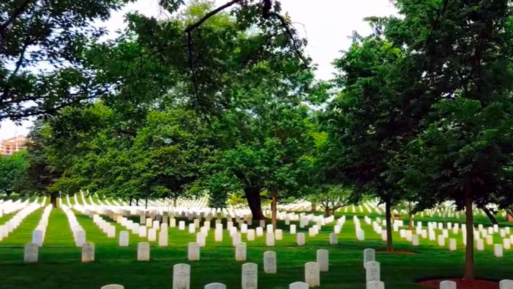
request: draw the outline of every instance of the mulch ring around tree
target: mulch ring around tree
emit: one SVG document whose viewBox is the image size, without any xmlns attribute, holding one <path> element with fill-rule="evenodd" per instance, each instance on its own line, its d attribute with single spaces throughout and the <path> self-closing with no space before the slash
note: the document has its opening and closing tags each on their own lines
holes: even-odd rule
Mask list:
<svg viewBox="0 0 513 289">
<path fill-rule="evenodd" d="M 416 283 L 427 288 L 434 288 L 438 289 L 440 285 L 439 285 L 441 281 L 449 280 L 457 283 L 457 289 L 499 289 L 499 282 L 495 281 L 485 280 L 471 280 L 451 279 L 435 279 L 431 280 L 423 280 Z"/>
<path fill-rule="evenodd" d="M 400 255 L 413 255 L 418 253 L 414 251 L 396 250 L 389 252 L 385 250 L 376 250 L 376 253 L 379 254 L 383 254 Z"/>
</svg>

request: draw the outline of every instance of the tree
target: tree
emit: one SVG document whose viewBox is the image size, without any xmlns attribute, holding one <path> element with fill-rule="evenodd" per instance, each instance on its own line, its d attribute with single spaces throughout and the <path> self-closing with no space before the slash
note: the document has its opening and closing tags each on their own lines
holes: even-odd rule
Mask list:
<svg viewBox="0 0 513 289">
<path fill-rule="evenodd" d="M 350 190 L 341 187 L 326 185 L 321 185 L 318 190 L 308 198 L 310 202 L 317 204 L 322 207 L 325 213 L 325 218 L 335 214 L 335 211 L 340 208 L 348 206 L 352 203 L 351 199 L 352 195 Z"/>
<path fill-rule="evenodd" d="M 402 47 L 388 40 L 383 33 L 389 20 L 377 18 L 369 18 L 374 31 L 371 36 L 364 38 L 355 33 L 353 46 L 333 63 L 339 72 L 334 82 L 342 91 L 329 105 L 325 113 L 321 117 L 328 135 L 326 158 L 326 174 L 330 182 L 352 187 L 353 194 L 367 194 L 377 197 L 385 204 L 387 229 L 387 251 L 393 251 L 391 216 L 391 208 L 400 201 L 405 193 L 397 183 L 401 175 L 396 173 L 394 161 L 404 152 L 406 144 L 415 134 L 417 123 L 413 121 L 418 113 L 411 112 L 407 105 L 410 101 L 409 94 L 416 94 L 415 78 L 404 71 L 408 63 Z"/>
<path fill-rule="evenodd" d="M 423 74 L 422 82 L 428 90 L 424 97 L 433 104 L 420 121 L 427 125 L 411 143 L 405 166 L 406 171 L 405 184 L 418 192 L 418 201 L 428 207 L 447 200 L 455 201 L 457 208 L 466 210 L 466 255 L 464 279 L 470 280 L 475 277 L 474 264 L 473 206 L 482 207 L 491 202 L 505 208 L 512 201 L 509 192 L 511 188 L 512 85 L 510 81 L 513 72 L 511 66 L 513 19 L 509 1 L 429 1 L 429 5 L 413 1 L 398 1 L 398 6 L 405 20 L 395 22 L 390 30 L 402 39 L 402 44 L 408 46 L 421 61 L 415 63 L 414 70 Z"/>
<path fill-rule="evenodd" d="M 98 81 L 90 71 L 86 69 L 84 54 L 91 42 L 105 34 L 105 30 L 93 26 L 94 20 L 107 20 L 111 11 L 121 8 L 129 0 L 94 0 L 78 5 L 76 1 L 68 0 L 53 2 L 38 0 L 8 0 L 0 2 L 0 121 L 7 118 L 17 120 L 33 116 L 57 112 L 60 108 L 80 103 L 95 98 L 108 91 L 109 86 Z"/>
<path fill-rule="evenodd" d="M 27 168 L 27 151 L 20 151 L 10 155 L 0 155 L 0 192 L 4 193 L 8 195 L 16 192 L 20 185 Z"/>
<path fill-rule="evenodd" d="M 59 191 L 55 184 L 62 175 L 62 171 L 54 169 L 51 165 L 51 161 L 48 157 L 47 151 L 48 147 L 47 144 L 51 136 L 49 128 L 42 121 L 37 121 L 31 131 L 29 135 L 30 140 L 27 144 L 27 167 L 21 180 L 18 184 L 17 191 L 22 194 L 50 195 L 51 203 L 55 209 L 57 206 L 57 199 L 59 195 Z"/>
</svg>

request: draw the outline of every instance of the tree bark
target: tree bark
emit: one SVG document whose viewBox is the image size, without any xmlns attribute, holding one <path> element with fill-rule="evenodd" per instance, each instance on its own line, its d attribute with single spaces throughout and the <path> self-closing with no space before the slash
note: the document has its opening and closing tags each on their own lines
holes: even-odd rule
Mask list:
<svg viewBox="0 0 513 289">
<path fill-rule="evenodd" d="M 385 203 L 386 213 L 386 220 L 387 240 L 387 252 L 393 252 L 393 246 L 392 231 L 391 212 L 391 203 L 390 201 L 386 201 Z"/>
<path fill-rule="evenodd" d="M 480 206 L 482 207 L 478 207 L 482 210 L 483 210 L 488 217 L 492 223 L 493 224 L 497 224 L 497 225 L 499 224 L 497 220 L 490 210 L 484 206 Z"/>
<path fill-rule="evenodd" d="M 174 198 L 173 201 L 173 207 L 176 208 L 177 208 L 177 198 Z"/>
<path fill-rule="evenodd" d="M 314 213 L 317 211 L 317 204 L 316 203 L 312 203 L 311 206 L 311 212 Z"/>
<path fill-rule="evenodd" d="M 244 188 L 245 195 L 249 206 L 253 216 L 253 220 L 263 220 L 266 218 L 263 214 L 261 206 L 260 189 L 258 188 Z"/>
<path fill-rule="evenodd" d="M 52 193 L 50 198 L 51 204 L 53 208 L 58 208 L 58 204 L 57 200 L 58 198 L 58 194 L 56 193 Z"/>
<path fill-rule="evenodd" d="M 330 208 L 329 207 L 325 207 L 325 217 L 329 217 L 330 215 Z"/>
<path fill-rule="evenodd" d="M 132 206 L 132 202 L 133 198 L 131 197 L 130 196 L 129 202 L 129 206 Z"/>
<path fill-rule="evenodd" d="M 463 280 L 472 280 L 475 278 L 474 269 L 474 237 L 473 230 L 474 232 L 473 221 L 473 214 L 472 210 L 473 204 L 472 194 L 469 188 L 466 190 L 465 203 L 466 225 L 466 251 L 465 272 Z"/>
<path fill-rule="evenodd" d="M 145 209 L 147 209 L 148 205 L 148 200 L 146 197 L 145 202 Z"/>
<path fill-rule="evenodd" d="M 139 206 L 139 199 L 136 199 L 136 206 Z"/>
<path fill-rule="evenodd" d="M 273 229 L 276 230 L 277 226 L 277 194 L 278 193 L 274 192 L 272 194 L 271 206 L 272 214 L 272 221 Z"/>
</svg>

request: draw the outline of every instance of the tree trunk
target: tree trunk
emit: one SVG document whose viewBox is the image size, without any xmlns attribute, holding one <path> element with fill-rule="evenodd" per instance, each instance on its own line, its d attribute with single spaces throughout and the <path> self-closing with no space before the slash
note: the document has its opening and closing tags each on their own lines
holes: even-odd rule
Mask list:
<svg viewBox="0 0 513 289">
<path fill-rule="evenodd" d="M 393 246 L 392 231 L 391 205 L 390 201 L 386 201 L 385 203 L 386 211 L 386 220 L 387 240 L 387 252 L 393 252 Z"/>
<path fill-rule="evenodd" d="M 272 214 L 272 221 L 273 229 L 276 230 L 277 226 L 277 194 L 278 193 L 274 192 L 272 194 L 271 206 Z"/>
<path fill-rule="evenodd" d="M 513 222 L 513 213 L 510 209 L 506 209 L 506 221 L 509 222 Z"/>
<path fill-rule="evenodd" d="M 472 193 L 471 193 L 470 189 L 467 189 L 465 199 L 466 228 L 467 233 L 466 234 L 466 252 L 465 273 L 463 279 L 466 280 L 473 280 L 475 276 L 474 273 L 474 237 L 473 230 L 474 232 L 473 223 L 473 213 L 472 209 L 473 205 Z"/>
<path fill-rule="evenodd" d="M 139 206 L 139 199 L 136 199 L 136 206 Z"/>
<path fill-rule="evenodd" d="M 245 195 L 253 217 L 253 220 L 264 220 L 265 216 L 263 215 L 261 206 L 260 189 L 258 188 L 244 188 Z"/>
<path fill-rule="evenodd" d="M 329 217 L 330 215 L 330 208 L 329 207 L 325 207 L 325 211 L 324 209 L 325 213 L 325 217 Z"/>
<path fill-rule="evenodd" d="M 130 196 L 129 202 L 129 206 L 132 206 L 132 202 L 133 198 L 131 197 Z"/>
<path fill-rule="evenodd" d="M 177 208 L 177 198 L 174 198 L 173 201 L 173 207 L 176 208 Z"/>
<path fill-rule="evenodd" d="M 58 204 L 57 200 L 58 198 L 58 194 L 56 193 L 52 193 L 51 195 L 51 199 L 50 199 L 52 207 L 54 208 L 58 208 Z"/>
<path fill-rule="evenodd" d="M 482 210 L 483 210 L 488 217 L 492 223 L 493 224 L 497 224 L 497 225 L 499 224 L 497 220 L 490 210 L 484 206 L 480 206 L 482 207 L 478 207 Z"/>
<path fill-rule="evenodd" d="M 147 209 L 148 205 L 148 200 L 146 197 L 145 202 L 145 209 Z"/>
<path fill-rule="evenodd" d="M 317 204 L 316 203 L 312 203 L 311 206 L 311 212 L 314 213 L 317 211 Z"/>
</svg>

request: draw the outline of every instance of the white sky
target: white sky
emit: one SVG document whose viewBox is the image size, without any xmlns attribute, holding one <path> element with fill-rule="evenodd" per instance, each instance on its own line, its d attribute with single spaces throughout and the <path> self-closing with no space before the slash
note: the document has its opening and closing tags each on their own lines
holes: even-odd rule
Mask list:
<svg viewBox="0 0 513 289">
<path fill-rule="evenodd" d="M 314 62 L 318 64 L 317 77 L 321 79 L 330 79 L 333 72 L 331 63 L 335 58 L 340 56 L 340 51 L 348 48 L 351 43 L 349 38 L 354 30 L 364 35 L 370 32 L 369 26 L 362 20 L 367 16 L 387 16 L 397 13 L 390 0 L 360 0 L 356 1 L 342 0 L 281 0 L 283 12 L 288 12 L 294 23 L 301 23 L 295 25 L 297 31 L 308 39 L 308 51 Z M 128 11 L 138 11 L 145 15 L 157 17 L 165 17 L 159 8 L 156 0 L 138 0 L 137 2 L 126 6 L 123 10 L 113 13 L 111 19 L 103 24 L 112 33 L 125 27 L 124 16 Z M 32 122 L 26 121 L 17 127 L 12 121 L 2 121 L 0 125 L 0 140 L 20 135 L 27 135 Z M 222 5 L 229 0 L 216 0 L 217 5 Z"/>
</svg>

